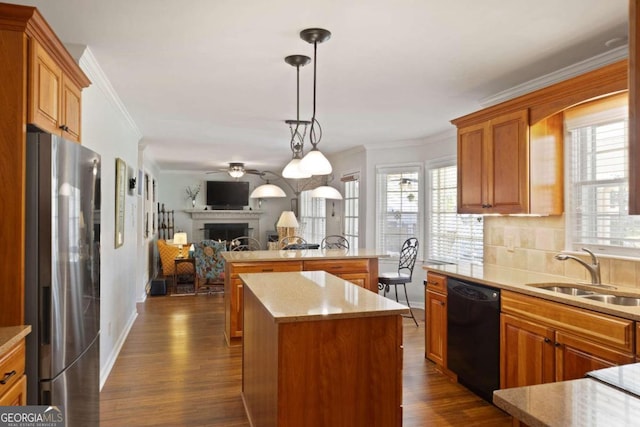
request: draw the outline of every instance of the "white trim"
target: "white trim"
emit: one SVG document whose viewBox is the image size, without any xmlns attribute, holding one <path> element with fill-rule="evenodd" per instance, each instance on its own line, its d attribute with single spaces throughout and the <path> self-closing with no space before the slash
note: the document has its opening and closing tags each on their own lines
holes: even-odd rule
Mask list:
<svg viewBox="0 0 640 427">
<path fill-rule="evenodd" d="M 478 102 L 483 108 L 503 102 L 534 91 L 551 85 L 577 76 L 621 60 L 628 57 L 628 46 L 625 45 L 587 59 L 542 76 L 487 97 L 481 98 Z"/>
<path fill-rule="evenodd" d="M 143 135 L 139 128 L 121 100 L 104 72 L 97 61 L 90 48 L 86 46 L 79 60 L 79 64 L 92 82 L 100 89 L 110 102 L 122 115 L 139 140 L 143 138 Z"/>
<path fill-rule="evenodd" d="M 102 368 L 100 372 L 100 392 L 102 389 L 107 380 L 121 350 L 127 338 L 138 315 L 137 311 L 134 310 L 122 333 L 115 344 L 113 349 L 106 362 Z"/>
</svg>

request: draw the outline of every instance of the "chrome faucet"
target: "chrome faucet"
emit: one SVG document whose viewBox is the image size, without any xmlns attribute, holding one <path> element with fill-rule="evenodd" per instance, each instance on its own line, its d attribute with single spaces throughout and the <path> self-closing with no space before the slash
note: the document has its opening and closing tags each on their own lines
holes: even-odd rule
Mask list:
<svg viewBox="0 0 640 427">
<path fill-rule="evenodd" d="M 577 257 L 568 254 L 560 253 L 556 254 L 554 258 L 561 261 L 564 261 L 568 259 L 571 259 L 579 263 L 585 267 L 589 272 L 591 276 L 591 285 L 603 286 L 607 287 L 609 286 L 601 284 L 600 264 L 598 259 L 595 254 L 586 248 L 582 248 L 582 250 L 588 253 L 591 257 L 592 262 L 589 264 L 581 259 Z"/>
</svg>

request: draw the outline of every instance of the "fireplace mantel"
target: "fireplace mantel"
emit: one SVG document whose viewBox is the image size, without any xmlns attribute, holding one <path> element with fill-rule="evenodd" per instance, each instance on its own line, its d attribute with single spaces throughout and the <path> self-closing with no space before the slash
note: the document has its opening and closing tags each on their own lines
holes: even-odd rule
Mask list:
<svg viewBox="0 0 640 427">
<path fill-rule="evenodd" d="M 264 212 L 260 210 L 214 210 L 192 209 L 183 210 L 190 215 L 192 220 L 192 231 L 191 236 L 194 241 L 198 241 L 204 239 L 204 232 L 205 224 L 236 223 L 247 223 L 249 230 L 249 236 L 262 240 L 260 237 L 259 221 Z"/>
<path fill-rule="evenodd" d="M 258 210 L 214 210 L 192 209 L 186 209 L 185 212 L 189 213 L 193 220 L 205 220 L 209 219 L 214 220 L 232 220 L 245 221 L 253 219 L 259 220 L 264 211 Z"/>
</svg>

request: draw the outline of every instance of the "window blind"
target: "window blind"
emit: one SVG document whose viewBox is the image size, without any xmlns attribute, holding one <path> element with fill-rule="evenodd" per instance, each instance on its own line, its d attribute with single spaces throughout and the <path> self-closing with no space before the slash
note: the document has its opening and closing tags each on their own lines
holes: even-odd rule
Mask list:
<svg viewBox="0 0 640 427">
<path fill-rule="evenodd" d="M 419 208 L 421 201 L 420 192 L 420 166 L 407 166 L 394 168 L 378 168 L 376 172 L 377 178 L 376 184 L 377 192 L 376 213 L 377 249 L 383 253 L 396 257 L 399 255 L 402 244 L 408 237 L 417 237 L 420 241 L 421 217 Z"/>
<path fill-rule="evenodd" d="M 457 214 L 457 165 L 448 166 L 429 169 L 430 192 L 428 248 L 428 259 L 437 261 L 457 263 L 463 261 L 477 263 L 483 263 L 483 218 L 479 215 Z"/>
<path fill-rule="evenodd" d="M 353 175 L 349 175 L 351 179 L 342 180 L 344 183 L 344 198 L 343 202 L 344 208 L 344 235 L 349 242 L 350 248 L 357 248 L 359 244 L 358 240 L 359 228 L 359 179 Z"/>
<path fill-rule="evenodd" d="M 565 126 L 567 130 L 569 146 L 566 150 L 567 160 L 567 245 L 569 249 L 578 250 L 583 247 L 587 247 L 597 252 L 634 256 L 640 255 L 640 216 L 628 216 L 628 127 L 626 101 L 626 96 L 619 95 L 569 110 L 565 119 Z"/>
<path fill-rule="evenodd" d="M 326 204 L 325 199 L 315 198 L 311 197 L 311 190 L 306 191 L 302 191 L 299 196 L 299 222 L 300 226 L 298 234 L 302 237 L 309 243 L 320 243 L 325 236 L 326 232 Z"/>
</svg>

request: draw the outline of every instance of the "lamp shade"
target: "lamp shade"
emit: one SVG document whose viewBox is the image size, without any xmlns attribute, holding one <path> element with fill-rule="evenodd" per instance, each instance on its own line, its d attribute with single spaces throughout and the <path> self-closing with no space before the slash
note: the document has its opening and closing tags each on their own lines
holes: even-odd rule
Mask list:
<svg viewBox="0 0 640 427">
<path fill-rule="evenodd" d="M 183 232 L 178 232 L 174 234 L 173 239 L 173 243 L 176 245 L 185 245 L 188 243 L 187 238 L 187 233 Z"/>
<path fill-rule="evenodd" d="M 313 175 L 305 171 L 300 167 L 301 159 L 297 158 L 293 158 L 285 167 L 282 172 L 282 177 L 290 179 L 296 179 L 309 178 Z"/>
<path fill-rule="evenodd" d="M 313 175 L 329 175 L 332 171 L 332 167 L 330 163 L 326 157 L 318 150 L 314 148 L 306 154 L 303 158 L 300 163 L 300 168 L 305 172 L 309 173 Z"/>
<path fill-rule="evenodd" d="M 330 186 L 320 186 L 311 191 L 311 198 L 337 199 L 344 199 L 340 192 L 336 189 Z"/>
<path fill-rule="evenodd" d="M 277 198 L 286 197 L 286 193 L 279 187 L 275 185 L 271 184 L 264 184 L 255 188 L 251 194 L 249 198 L 259 198 L 257 199 L 266 198 Z"/>
<path fill-rule="evenodd" d="M 277 227 L 292 228 L 298 228 L 299 224 L 297 220 L 293 211 L 283 211 L 277 223 Z"/>
</svg>

